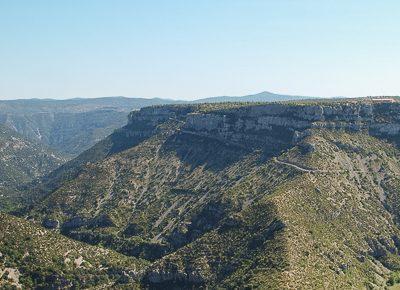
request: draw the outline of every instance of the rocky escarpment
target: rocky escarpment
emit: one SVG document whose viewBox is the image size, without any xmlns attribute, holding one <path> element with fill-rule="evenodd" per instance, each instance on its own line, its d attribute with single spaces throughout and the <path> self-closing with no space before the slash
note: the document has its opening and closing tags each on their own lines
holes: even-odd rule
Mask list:
<svg viewBox="0 0 400 290">
<path fill-rule="evenodd" d="M 387 135 L 391 136 L 399 133 L 400 125 L 399 104 L 363 104 L 359 103 L 353 104 L 320 105 L 291 105 L 275 104 L 244 107 L 228 111 L 223 110 L 210 113 L 196 113 L 188 115 L 187 122 L 184 127 L 187 130 L 236 142 L 239 144 L 247 139 L 253 141 L 255 145 L 270 144 L 269 137 L 290 134 L 286 138 L 298 136 L 300 132 L 313 128 L 347 129 L 353 131 L 368 130 L 372 133 L 378 135 Z"/>
<path fill-rule="evenodd" d="M 400 128 L 400 103 L 369 103 L 361 102 L 333 102 L 308 104 L 302 103 L 284 104 L 280 103 L 266 104 L 214 104 L 154 106 L 131 112 L 126 126 L 116 131 L 111 135 L 75 159 L 69 162 L 43 180 L 46 186 L 40 186 L 41 196 L 56 189 L 67 180 L 71 180 L 81 173 L 86 164 L 97 162 L 136 146 L 142 142 L 160 133 L 170 136 L 169 140 L 175 142 L 179 140 L 186 142 L 190 140 L 198 142 L 202 140 L 208 140 L 240 151 L 237 156 L 256 149 L 261 151 L 265 157 L 276 156 L 282 152 L 300 143 L 302 139 L 310 135 L 310 130 L 321 128 L 343 130 L 351 132 L 365 131 L 372 135 L 397 141 Z M 313 151 L 313 144 L 301 144 L 302 148 Z M 160 148 L 167 149 L 171 142 L 167 142 Z M 233 155 L 226 155 L 224 159 L 229 159 Z M 217 163 L 214 159 L 208 163 Z"/>
<path fill-rule="evenodd" d="M 246 154 L 258 149 L 266 158 L 276 156 L 295 145 L 299 145 L 304 138 L 310 135 L 312 129 L 334 129 L 352 132 L 366 132 L 374 136 L 382 137 L 391 141 L 398 141 L 400 126 L 400 103 L 372 103 L 354 102 L 301 103 L 246 104 L 222 104 L 176 105 L 147 107 L 130 113 L 128 124 L 73 160 L 69 162 L 42 180 L 38 190 L 29 196 L 33 198 L 38 195 L 45 196 L 58 188 L 68 180 L 72 180 L 82 173 L 87 165 L 98 162 L 136 146 L 158 134 L 164 134 L 165 142 L 158 150 L 174 151 L 189 164 L 196 165 L 204 163 L 219 169 L 236 161 Z M 211 144 L 220 144 L 228 149 L 226 155 L 220 158 L 206 158 L 206 152 L 201 152 Z M 314 150 L 313 144 L 300 144 L 309 151 Z M 191 146 L 197 146 L 199 152 L 195 153 Z M 214 146 L 207 154 L 213 155 Z M 205 144 L 204 149 L 199 144 Z"/>
<path fill-rule="evenodd" d="M 346 103 L 310 104 L 272 104 L 241 106 L 234 108 L 224 109 L 222 105 L 213 111 L 201 106 L 175 106 L 149 107 L 130 114 L 129 123 L 132 127 L 138 127 L 138 124 L 155 127 L 159 124 L 168 120 L 178 120 L 182 123 L 181 132 L 217 139 L 238 146 L 252 148 L 270 148 L 271 152 L 277 152 L 294 144 L 307 134 L 308 129 L 318 128 L 339 129 L 348 130 L 353 132 L 366 130 L 372 135 L 390 138 L 396 137 L 400 131 L 400 103 L 376 103 L 350 102 Z M 141 130 L 139 134 L 145 134 Z"/>
</svg>

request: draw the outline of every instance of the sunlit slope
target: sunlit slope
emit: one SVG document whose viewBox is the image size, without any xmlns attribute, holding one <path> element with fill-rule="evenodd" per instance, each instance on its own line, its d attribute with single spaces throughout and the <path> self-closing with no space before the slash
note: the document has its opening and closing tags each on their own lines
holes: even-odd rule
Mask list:
<svg viewBox="0 0 400 290">
<path fill-rule="evenodd" d="M 99 247 L 90 246 L 67 238 L 61 235 L 44 229 L 28 221 L 0 213 L 0 274 L 0 286 L 19 286 L 24 288 L 39 287 L 46 289 L 52 289 L 100 287 L 110 287 L 118 285 L 122 287 L 128 286 L 133 288 L 137 287 L 140 277 L 146 266 L 145 262 L 118 254 L 110 250 Z"/>
</svg>

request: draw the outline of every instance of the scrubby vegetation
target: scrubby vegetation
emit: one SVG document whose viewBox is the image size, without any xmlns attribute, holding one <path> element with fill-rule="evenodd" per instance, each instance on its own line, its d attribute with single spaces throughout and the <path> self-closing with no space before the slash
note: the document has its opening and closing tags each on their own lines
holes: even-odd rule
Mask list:
<svg viewBox="0 0 400 290">
<path fill-rule="evenodd" d="M 0 214 L 0 273 L 3 273 L 0 282 L 0 287 L 7 284 L 22 285 L 26 288 L 36 287 L 51 288 L 87 288 L 95 286 L 103 286 L 127 285 L 136 286 L 145 267 L 146 262 L 118 254 L 105 248 L 89 246 L 83 243 L 71 240 L 59 234 L 46 230 L 27 221 L 4 214 Z M 11 271 L 15 275 L 10 275 Z"/>
<path fill-rule="evenodd" d="M 13 209 L 19 201 L 20 194 L 19 187 L 23 184 L 48 173 L 55 169 L 66 160 L 58 154 L 37 143 L 26 140 L 14 131 L 0 124 L 0 210 L 4 211 Z"/>
<path fill-rule="evenodd" d="M 27 285 L 46 285 L 47 267 L 38 276 L 30 260 L 23 258 L 26 248 L 50 248 L 49 256 L 40 257 L 35 265 L 50 263 L 56 277 L 65 277 L 69 281 L 87 280 L 86 288 L 92 285 L 128 285 L 164 289 L 173 287 L 186 289 L 202 287 L 235 289 L 252 288 L 281 289 L 380 289 L 397 284 L 400 267 L 399 192 L 400 180 L 400 151 L 396 142 L 399 117 L 397 110 L 389 115 L 388 110 L 398 109 L 397 104 L 372 104 L 360 101 L 335 102 L 318 105 L 307 103 L 276 104 L 272 105 L 252 104 L 181 105 L 149 108 L 131 114 L 129 124 L 38 183 L 29 192 L 33 204 L 20 210 L 19 214 L 40 223 L 52 231 L 46 231 L 19 219 L 14 221 L 44 232 L 59 246 L 54 250 L 37 235 L 24 229 L 24 242 L 13 243 L 1 238 L 14 262 L 5 266 L 25 273 Z M 58 259 L 64 251 L 64 242 L 70 248 L 82 247 L 90 253 L 86 255 L 76 250 L 72 260 L 81 259 L 98 267 L 69 268 Z M 103 268 L 105 261 L 115 272 L 100 271 L 102 278 L 94 278 L 95 269 Z M 85 243 L 73 242 L 60 234 Z M 99 251 L 110 256 L 98 258 Z"/>
</svg>

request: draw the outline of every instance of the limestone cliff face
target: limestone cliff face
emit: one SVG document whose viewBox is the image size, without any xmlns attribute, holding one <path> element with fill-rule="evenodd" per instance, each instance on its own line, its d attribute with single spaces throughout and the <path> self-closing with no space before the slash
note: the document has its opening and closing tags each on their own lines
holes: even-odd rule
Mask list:
<svg viewBox="0 0 400 290">
<path fill-rule="evenodd" d="M 320 128 L 340 129 L 354 131 L 367 130 L 371 135 L 392 138 L 400 133 L 400 103 L 354 103 L 304 104 L 274 104 L 243 106 L 238 108 L 220 109 L 209 111 L 203 111 L 195 106 L 174 106 L 150 107 L 131 113 L 128 124 L 135 128 L 141 128 L 140 134 L 144 134 L 143 129 L 147 128 L 149 136 L 158 125 L 168 120 L 179 120 L 182 124 L 181 129 L 183 133 L 199 135 L 224 141 L 243 147 L 256 148 L 270 147 L 272 151 L 281 150 L 299 141 L 302 137 L 307 136 L 307 129 Z M 137 134 L 133 132 L 129 134 Z"/>
</svg>

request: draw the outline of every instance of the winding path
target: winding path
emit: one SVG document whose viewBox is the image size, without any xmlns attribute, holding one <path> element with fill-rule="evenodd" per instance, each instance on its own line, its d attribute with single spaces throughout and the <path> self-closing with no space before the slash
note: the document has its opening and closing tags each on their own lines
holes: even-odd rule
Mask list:
<svg viewBox="0 0 400 290">
<path fill-rule="evenodd" d="M 313 169 L 302 167 L 298 165 L 288 161 L 283 161 L 279 160 L 275 157 L 274 156 L 273 161 L 276 162 L 276 163 L 284 165 L 289 166 L 303 172 L 312 173 L 325 173 L 336 172 L 336 173 L 347 172 L 351 170 L 345 169 L 326 170 Z M 353 172 L 363 172 L 365 171 L 359 170 L 354 170 Z"/>
</svg>

